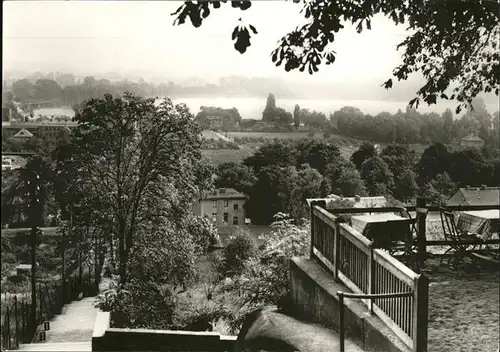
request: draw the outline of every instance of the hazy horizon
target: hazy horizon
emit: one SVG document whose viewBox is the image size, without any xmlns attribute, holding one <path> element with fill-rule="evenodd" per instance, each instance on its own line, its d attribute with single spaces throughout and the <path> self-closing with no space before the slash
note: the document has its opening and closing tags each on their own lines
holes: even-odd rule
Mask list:
<svg viewBox="0 0 500 352">
<path fill-rule="evenodd" d="M 381 16 L 374 16 L 371 30 L 358 34 L 353 26 L 348 24 L 337 34 L 333 48 L 337 53 L 335 64 L 328 66 L 324 65 L 313 75 L 296 71 L 288 72 L 272 63 L 270 55 L 278 40 L 290 30 L 304 21 L 300 5 L 289 1 L 255 1 L 249 10 L 243 11 L 231 8 L 230 4 L 223 4 L 208 17 L 200 28 L 195 28 L 189 23 L 173 27 L 174 18 L 171 14 L 181 5 L 182 1 L 61 1 L 7 1 L 3 3 L 3 72 L 67 72 L 79 76 L 108 76 L 113 73 L 123 77 L 143 78 L 147 81 L 155 83 L 171 81 L 180 83 L 201 81 L 215 84 L 221 77 L 236 76 L 248 78 L 261 77 L 283 81 L 281 85 L 299 95 L 310 97 L 325 92 L 341 99 L 409 101 L 424 81 L 419 73 L 412 75 L 407 82 L 395 82 L 393 89 L 388 91 L 381 87 L 382 82 L 391 77 L 392 70 L 399 64 L 401 53 L 395 49 L 408 33 L 403 26 L 397 26 L 390 20 Z M 240 18 L 256 27 L 259 33 L 251 38 L 252 45 L 243 56 L 234 49 L 230 34 Z M 487 102 L 497 102 L 491 95 L 484 95 Z"/>
<path fill-rule="evenodd" d="M 282 1 L 254 2 L 248 11 L 233 10 L 230 5 L 224 5 L 205 20 L 201 28 L 195 28 L 189 23 L 179 26 L 173 26 L 174 17 L 170 15 L 181 5 L 182 1 L 161 2 L 135 1 L 118 2 L 109 1 L 8 1 L 3 3 L 3 67 L 8 70 L 47 71 L 67 71 L 82 75 L 115 72 L 123 75 L 138 74 L 146 77 L 166 75 L 175 79 L 193 77 L 203 77 L 209 80 L 231 75 L 260 76 L 323 83 L 359 81 L 377 81 L 390 77 L 393 68 L 398 64 L 400 55 L 395 48 L 405 35 L 405 27 L 397 27 L 389 20 L 382 17 L 375 17 L 372 23 L 372 30 L 359 34 L 349 25 L 337 35 L 334 47 L 338 54 L 334 65 L 322 67 L 319 73 L 312 76 L 306 73 L 294 72 L 287 73 L 282 67 L 277 67 L 271 62 L 270 55 L 279 39 L 303 20 L 298 4 Z M 260 33 L 252 37 L 252 45 L 243 56 L 234 49 L 230 34 L 240 17 L 257 28 Z"/>
</svg>

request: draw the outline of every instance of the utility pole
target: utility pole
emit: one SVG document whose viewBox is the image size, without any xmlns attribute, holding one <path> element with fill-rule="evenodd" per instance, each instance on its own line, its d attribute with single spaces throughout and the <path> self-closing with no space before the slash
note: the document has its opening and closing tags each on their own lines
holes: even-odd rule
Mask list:
<svg viewBox="0 0 500 352">
<path fill-rule="evenodd" d="M 36 263 L 36 252 L 38 228 L 40 217 L 40 207 L 41 203 L 40 196 L 40 177 L 35 170 L 28 170 L 29 173 L 28 178 L 28 195 L 31 199 L 29 205 L 30 209 L 31 235 L 31 308 L 31 320 L 33 329 L 36 329 L 37 324 L 36 315 Z"/>
</svg>

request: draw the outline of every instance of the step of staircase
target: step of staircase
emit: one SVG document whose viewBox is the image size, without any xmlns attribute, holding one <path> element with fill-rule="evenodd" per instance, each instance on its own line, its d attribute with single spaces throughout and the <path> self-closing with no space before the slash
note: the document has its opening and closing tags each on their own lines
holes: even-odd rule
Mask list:
<svg viewBox="0 0 500 352">
<path fill-rule="evenodd" d="M 76 352 L 85 351 L 92 351 L 91 341 L 86 341 L 84 342 L 70 342 L 48 343 L 42 343 L 24 344 L 20 345 L 18 351 L 38 351 L 42 352 L 45 351 L 72 351 Z"/>
</svg>

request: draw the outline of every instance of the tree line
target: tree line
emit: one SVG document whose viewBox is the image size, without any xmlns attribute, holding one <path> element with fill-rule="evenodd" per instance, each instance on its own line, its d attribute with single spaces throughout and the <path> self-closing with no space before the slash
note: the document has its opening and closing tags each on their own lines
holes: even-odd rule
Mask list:
<svg viewBox="0 0 500 352">
<path fill-rule="evenodd" d="M 224 163 L 217 167 L 215 185 L 219 187 L 231 187 L 247 195 L 245 210 L 253 224 L 268 225 L 273 221 L 273 216 L 278 213 L 287 213 L 297 220 L 308 217 L 307 198 L 324 197 L 331 193 L 348 197 L 359 196 L 382 196 L 400 203 L 412 203 L 418 195 L 424 196 L 431 202 L 438 203 L 451 196 L 458 187 L 486 185 L 497 185 L 500 174 L 500 159 L 485 148 L 481 150 L 473 149 L 450 150 L 440 142 L 429 146 L 419 159 L 408 145 L 390 144 L 381 150 L 371 143 L 364 143 L 347 159 L 342 156 L 338 146 L 325 140 L 315 140 L 305 139 L 298 141 L 275 140 L 265 144 L 254 154 L 245 159 L 240 163 Z"/>
</svg>

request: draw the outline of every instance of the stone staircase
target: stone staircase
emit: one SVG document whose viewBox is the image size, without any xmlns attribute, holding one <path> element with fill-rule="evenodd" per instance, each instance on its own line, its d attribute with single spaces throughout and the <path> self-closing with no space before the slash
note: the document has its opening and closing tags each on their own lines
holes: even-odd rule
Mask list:
<svg viewBox="0 0 500 352">
<path fill-rule="evenodd" d="M 50 330 L 46 330 L 46 340 L 42 342 L 27 344 L 23 344 L 19 346 L 19 351 L 92 351 L 92 337 L 95 320 L 99 309 L 94 306 L 97 297 L 88 297 L 81 300 L 72 302 L 64 307 L 62 313 L 53 318 L 50 324 Z"/>
</svg>

